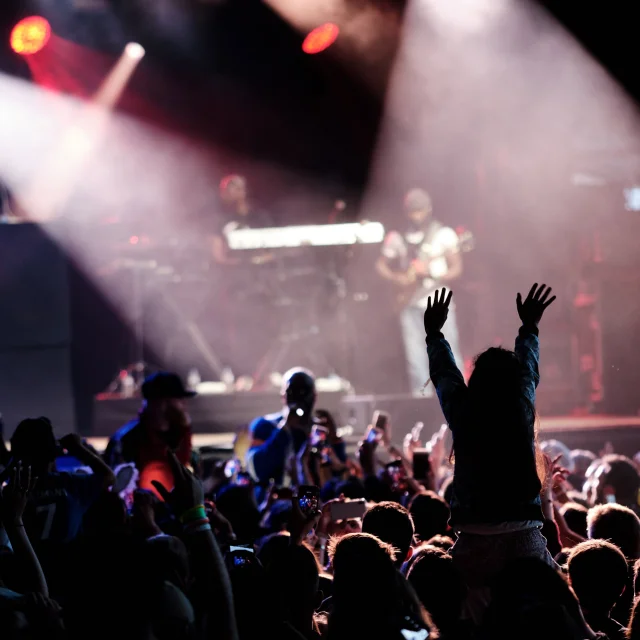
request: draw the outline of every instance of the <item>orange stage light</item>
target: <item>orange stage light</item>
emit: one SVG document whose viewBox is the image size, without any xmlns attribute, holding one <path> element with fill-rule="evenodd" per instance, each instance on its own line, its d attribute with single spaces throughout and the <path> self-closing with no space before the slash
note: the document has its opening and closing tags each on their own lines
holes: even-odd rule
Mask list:
<svg viewBox="0 0 640 640">
<path fill-rule="evenodd" d="M 302 46 L 303 51 L 308 54 L 316 54 L 322 52 L 334 43 L 339 34 L 339 27 L 333 23 L 326 23 L 310 31 L 304 40 Z"/>
<path fill-rule="evenodd" d="M 23 19 L 13 28 L 10 38 L 10 42 L 12 50 L 17 53 L 25 56 L 34 54 L 42 50 L 49 40 L 51 33 L 51 29 L 49 23 L 45 18 L 38 16 L 32 16 Z"/>
</svg>

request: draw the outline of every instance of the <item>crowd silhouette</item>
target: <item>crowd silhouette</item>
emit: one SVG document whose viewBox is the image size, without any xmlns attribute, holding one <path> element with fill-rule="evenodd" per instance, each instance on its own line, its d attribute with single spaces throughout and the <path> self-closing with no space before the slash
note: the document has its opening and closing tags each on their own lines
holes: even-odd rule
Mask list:
<svg viewBox="0 0 640 640">
<path fill-rule="evenodd" d="M 559 443 L 538 443 L 536 408 L 541 320 L 555 298 L 548 286 L 535 284 L 524 298 L 518 293 L 515 308 L 520 320 L 514 350 L 493 347 L 478 355 L 468 382 L 457 367 L 443 330 L 453 294 L 442 289 L 430 298 L 423 320 L 431 376 L 447 425 L 422 442 L 419 430 L 408 430 L 402 447 L 393 446 L 392 416 L 375 416 L 353 455 L 349 455 L 333 415 L 317 407 L 313 374 L 298 368 L 285 375 L 281 411 L 255 419 L 232 460 L 204 460 L 191 450 L 186 401 L 190 394 L 172 374 L 157 374 L 143 386 L 144 405 L 139 417 L 116 436 L 103 456 L 73 434 L 58 441 L 47 418 L 27 418 L 14 430 L 10 450 L 2 449 L 0 557 L 0 638 L 127 638 L 252 640 L 256 638 L 374 640 L 611 639 L 640 639 L 639 574 L 640 562 L 639 471 L 633 460 L 620 455 L 566 449 Z M 60 458 L 74 458 L 78 467 L 67 472 L 59 469 Z M 135 468 L 127 483 L 121 483 L 123 470 Z"/>
</svg>

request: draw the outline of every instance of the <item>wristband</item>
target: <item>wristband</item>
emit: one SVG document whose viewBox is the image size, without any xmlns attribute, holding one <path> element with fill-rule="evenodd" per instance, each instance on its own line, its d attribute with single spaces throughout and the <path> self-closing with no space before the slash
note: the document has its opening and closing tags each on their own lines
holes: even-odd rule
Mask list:
<svg viewBox="0 0 640 640">
<path fill-rule="evenodd" d="M 207 522 L 206 524 L 201 524 L 197 527 L 188 529 L 188 530 L 184 532 L 188 534 L 193 534 L 208 531 L 212 531 L 211 525 Z"/>
<path fill-rule="evenodd" d="M 205 524 L 210 522 L 208 518 L 204 518 L 200 519 L 191 521 L 188 523 L 183 525 L 183 530 L 187 530 L 191 528 L 196 527 L 200 525 Z"/>
<path fill-rule="evenodd" d="M 189 509 L 182 514 L 179 519 L 184 524 L 197 520 L 203 519 L 207 517 L 204 505 L 198 505 Z"/>
</svg>

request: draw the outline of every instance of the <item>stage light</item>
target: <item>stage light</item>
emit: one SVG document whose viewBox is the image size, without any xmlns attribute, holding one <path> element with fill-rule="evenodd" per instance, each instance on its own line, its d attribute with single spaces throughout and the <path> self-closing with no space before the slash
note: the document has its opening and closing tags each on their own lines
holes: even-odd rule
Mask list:
<svg viewBox="0 0 640 640">
<path fill-rule="evenodd" d="M 135 60 L 140 60 L 144 57 L 145 53 L 145 49 L 138 43 L 134 42 L 131 42 L 126 45 L 125 50 L 126 54 L 131 58 Z"/>
<path fill-rule="evenodd" d="M 10 40 L 11 47 L 14 52 L 25 56 L 34 54 L 42 50 L 49 40 L 51 33 L 51 29 L 48 22 L 45 18 L 38 16 L 32 16 L 23 19 L 14 27 L 11 33 Z"/>
<path fill-rule="evenodd" d="M 333 23 L 326 23 L 310 31 L 304 40 L 302 46 L 303 51 L 308 54 L 316 54 L 325 50 L 335 42 L 339 34 L 339 27 Z"/>
</svg>

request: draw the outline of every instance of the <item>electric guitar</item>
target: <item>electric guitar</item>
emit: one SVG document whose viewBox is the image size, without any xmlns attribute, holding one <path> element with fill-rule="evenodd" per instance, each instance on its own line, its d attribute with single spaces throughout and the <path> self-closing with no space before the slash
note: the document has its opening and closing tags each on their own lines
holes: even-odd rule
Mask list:
<svg viewBox="0 0 640 640">
<path fill-rule="evenodd" d="M 422 276 L 416 273 L 412 265 L 406 273 L 413 274 L 414 279 L 410 284 L 402 285 L 398 285 L 399 291 L 396 296 L 396 307 L 398 312 L 410 303 L 420 289 L 428 290 L 437 288 L 438 277 L 446 275 L 446 265 L 444 271 L 430 275 Z M 453 250 L 449 249 L 444 250 L 440 249 L 436 250 L 430 243 L 425 243 L 420 246 L 417 260 L 425 264 L 427 273 L 430 273 L 432 265 L 437 261 L 442 261 L 444 264 L 443 258 Z M 475 239 L 470 231 L 465 230 L 457 233 L 458 237 L 458 244 L 454 252 L 461 253 L 467 253 L 473 250 L 475 243 Z"/>
</svg>

